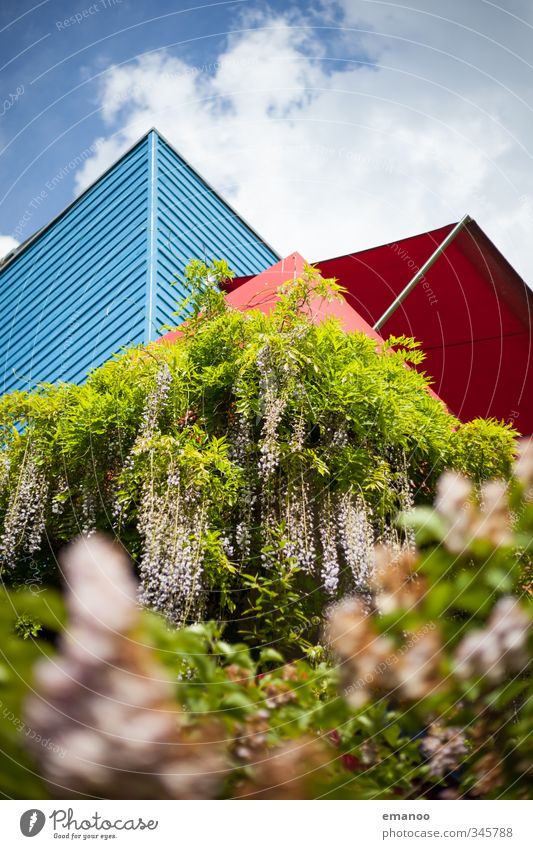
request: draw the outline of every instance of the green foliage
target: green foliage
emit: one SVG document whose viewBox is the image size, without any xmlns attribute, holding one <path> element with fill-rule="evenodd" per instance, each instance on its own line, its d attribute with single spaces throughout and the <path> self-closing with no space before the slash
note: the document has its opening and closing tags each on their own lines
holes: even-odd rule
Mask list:
<svg viewBox="0 0 533 849">
<path fill-rule="evenodd" d="M 28 639 L 33 637 L 37 637 L 42 629 L 42 624 L 31 617 L 27 615 L 19 616 L 15 624 L 15 633 L 24 639 Z"/>
<path fill-rule="evenodd" d="M 479 480 L 489 475 L 508 475 L 512 450 L 513 430 L 491 421 L 461 425 L 428 390 L 428 379 L 409 365 L 420 363 L 423 356 L 417 343 L 405 337 L 390 339 L 381 350 L 363 333 L 346 334 L 333 319 L 315 326 L 308 315 L 315 299 L 339 297 L 339 287 L 308 268 L 302 277 L 283 286 L 277 306 L 268 316 L 258 311 L 241 312 L 229 308 L 217 284 L 232 275 L 225 263 L 193 263 L 186 270 L 191 297 L 185 307 L 191 314 L 178 341 L 130 349 L 91 373 L 83 385 L 60 384 L 4 396 L 0 402 L 0 426 L 3 449 L 0 458 L 0 566 L 5 579 L 15 585 L 34 573 L 39 580 L 56 580 L 55 556 L 60 546 L 77 534 L 95 528 L 116 534 L 139 565 L 148 605 L 166 612 L 175 622 L 232 617 L 234 639 L 240 630 L 247 638 L 269 642 L 281 635 L 293 647 L 308 648 L 324 602 L 353 588 L 359 579 L 339 543 L 336 562 L 327 564 L 324 540 L 335 538 L 345 504 L 363 518 L 375 540 L 391 537 L 397 511 L 431 499 L 435 481 L 446 466 L 466 470 Z M 164 563 L 179 579 L 169 596 L 161 593 L 157 577 Z M 270 592 L 288 600 L 283 615 L 274 615 L 267 601 Z M 180 557 L 183 550 L 192 552 L 186 565 Z"/>
<path fill-rule="evenodd" d="M 33 680 L 33 668 L 36 662 L 53 651 L 53 643 L 51 639 L 61 628 L 64 617 L 61 600 L 58 594 L 40 589 L 22 588 L 14 592 L 0 589 L 0 795 L 10 798 L 46 798 L 47 794 L 43 784 L 26 752 L 25 739 L 33 735 L 34 731 L 23 720 L 23 701 L 31 691 Z M 43 741 L 42 745 L 50 745 L 50 741 Z"/>
<path fill-rule="evenodd" d="M 483 485 L 480 496 L 459 476 L 448 476 L 446 497 L 442 480 L 436 510 L 419 507 L 403 520 L 415 528 L 421 551 L 384 552 L 371 581 L 371 596 L 365 603 L 355 597 L 331 608 L 328 626 L 316 651 L 287 663 L 287 630 L 273 612 L 272 629 L 279 629 L 279 643 L 258 648 L 243 642 L 229 642 L 223 625 L 211 621 L 175 630 L 162 618 L 145 610 L 127 635 L 118 634 L 118 644 L 129 647 L 122 657 L 125 668 L 109 666 L 105 658 L 107 689 L 102 697 L 102 711 L 109 692 L 120 694 L 137 643 L 143 670 L 154 666 L 153 678 L 146 672 L 146 685 L 159 693 L 161 663 L 175 683 L 176 726 L 204 747 L 224 743 L 224 779 L 216 791 L 222 799 L 257 794 L 279 798 L 381 799 L 466 798 L 531 799 L 533 701 L 531 697 L 531 659 L 533 652 L 533 598 L 517 588 L 523 562 L 531 562 L 533 551 L 533 451 L 524 477 L 505 488 L 500 482 Z M 7 766 L 0 771 L 0 792 L 20 798 L 37 798 L 46 794 L 24 750 L 23 700 L 31 692 L 33 663 L 52 649 L 50 638 L 64 620 L 61 605 L 55 594 L 22 590 L 1 593 L 0 739 Z M 275 604 L 284 588 L 249 575 L 250 591 L 259 595 L 255 606 Z M 36 638 L 17 635 L 20 621 L 42 626 Z M 87 643 L 92 644 L 91 622 L 85 621 Z M 147 697 L 148 713 L 155 708 Z M 164 700 L 165 713 L 172 707 Z"/>
<path fill-rule="evenodd" d="M 452 449 L 455 467 L 462 470 L 466 475 L 476 482 L 501 476 L 508 477 L 510 473 L 510 462 L 512 458 L 515 433 L 511 426 L 502 424 L 493 419 L 487 420 L 478 418 L 464 424 L 457 430 L 452 439 Z"/>
<path fill-rule="evenodd" d="M 190 725 L 212 718 L 222 722 L 230 743 L 232 769 L 224 788 L 225 797 L 239 796 L 243 781 L 253 776 L 253 765 L 286 742 L 309 737 L 322 743 L 326 765 L 313 778 L 313 792 L 328 798 L 396 798 L 400 795 L 413 797 L 413 770 L 426 775 L 418 741 L 400 740 L 399 713 L 387 709 L 384 704 L 373 705 L 363 711 L 354 712 L 338 694 L 339 672 L 333 665 L 324 661 L 312 664 L 302 660 L 286 663 L 282 654 L 270 647 L 264 648 L 255 659 L 245 643 L 229 644 L 223 640 L 219 627 L 213 623 L 205 623 L 170 633 L 160 618 L 145 616 L 144 637 L 160 652 L 160 658 L 178 679 L 177 695 Z"/>
<path fill-rule="evenodd" d="M 233 278 L 235 274 L 225 260 L 214 260 L 210 266 L 200 260 L 192 260 L 186 267 L 184 280 L 177 280 L 173 285 L 183 284 L 189 293 L 180 304 L 180 308 L 173 314 L 180 320 L 187 318 L 192 319 L 193 327 L 198 316 L 203 313 L 204 317 L 211 317 L 223 311 L 225 302 L 224 295 L 220 288 L 221 284 Z"/>
<path fill-rule="evenodd" d="M 247 592 L 248 606 L 243 612 L 240 621 L 240 634 L 252 645 L 282 646 L 286 652 L 296 649 L 314 653 L 322 622 L 322 598 L 318 594 L 313 600 L 312 593 L 312 582 L 293 565 L 283 569 L 273 570 L 271 574 L 242 575 L 242 583 Z"/>
</svg>

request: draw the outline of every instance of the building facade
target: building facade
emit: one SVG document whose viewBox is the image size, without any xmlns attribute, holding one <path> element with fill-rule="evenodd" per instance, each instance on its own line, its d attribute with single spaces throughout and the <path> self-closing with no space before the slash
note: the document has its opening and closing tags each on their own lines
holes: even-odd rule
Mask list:
<svg viewBox="0 0 533 849">
<path fill-rule="evenodd" d="M 283 260 L 155 130 L 150 131 L 60 215 L 4 259 L 0 266 L 0 392 L 35 388 L 40 382 L 83 381 L 87 373 L 127 346 L 151 342 L 162 334 L 164 325 L 175 324 L 176 303 L 187 296 L 183 282 L 184 266 L 192 259 L 225 258 L 238 277 L 228 284 L 230 301 L 240 308 L 265 305 L 265 289 L 302 271 L 304 261 L 296 252 Z M 385 324 L 380 335 L 415 336 L 427 356 L 421 368 L 433 378 L 433 389 L 463 422 L 478 417 L 494 417 L 512 423 L 522 434 L 533 434 L 533 370 L 532 341 L 533 297 L 529 288 L 475 222 L 471 219 Z M 340 310 L 347 330 L 358 328 L 372 334 L 372 327 L 455 226 L 451 225 L 371 249 L 317 262 L 324 277 L 336 277 L 346 289 L 346 303 Z"/>
<path fill-rule="evenodd" d="M 31 389 L 41 382 L 79 381 L 123 347 L 151 341 L 159 335 L 162 325 L 175 323 L 176 301 L 185 296 L 183 284 L 171 285 L 180 278 L 189 259 L 225 258 L 238 275 L 256 274 L 280 259 L 275 251 L 220 197 L 156 130 L 152 130 L 56 218 L 4 259 L 0 267 L 0 392 Z"/>
<path fill-rule="evenodd" d="M 491 417 L 508 422 L 524 435 L 533 434 L 533 294 L 528 286 L 475 221 L 471 219 L 381 329 L 381 336 L 400 335 L 414 336 L 421 344 L 426 358 L 419 368 L 432 376 L 434 391 L 444 400 L 451 411 L 462 421 Z M 455 226 L 451 225 L 377 247 L 318 262 L 325 277 L 335 276 L 347 290 L 346 299 L 371 326 L 377 321 Z"/>
</svg>

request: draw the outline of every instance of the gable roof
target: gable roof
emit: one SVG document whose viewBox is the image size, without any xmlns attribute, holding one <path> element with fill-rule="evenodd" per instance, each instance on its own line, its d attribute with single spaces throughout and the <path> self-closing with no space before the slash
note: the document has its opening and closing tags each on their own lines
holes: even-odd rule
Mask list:
<svg viewBox="0 0 533 849">
<path fill-rule="evenodd" d="M 279 298 L 278 289 L 283 283 L 302 275 L 308 262 L 297 252 L 293 252 L 256 276 L 244 278 L 236 278 L 228 283 L 227 303 L 240 311 L 256 309 L 267 315 L 271 312 Z M 347 332 L 362 332 L 379 341 L 383 341 L 381 336 L 342 298 L 327 302 L 324 298 L 317 298 L 312 301 L 309 312 L 314 323 L 319 323 L 329 318 L 335 318 L 339 320 L 343 329 Z M 182 336 L 182 330 L 178 328 L 169 332 L 161 337 L 161 341 L 171 342 Z"/>
<path fill-rule="evenodd" d="M 382 335 L 410 335 L 420 340 L 427 357 L 421 367 L 433 377 L 435 390 L 455 414 L 464 421 L 479 417 L 493 417 L 511 422 L 524 434 L 533 433 L 533 383 L 532 338 L 533 296 L 526 284 L 475 221 L 471 220 L 437 260 L 424 278 L 383 326 Z M 325 277 L 335 276 L 348 291 L 346 296 L 349 303 L 372 326 L 456 224 L 451 224 L 441 228 L 377 247 L 322 261 L 316 263 Z"/>
<path fill-rule="evenodd" d="M 275 256 L 280 256 L 270 244 L 253 228 L 241 214 L 237 212 L 227 199 L 210 184 L 190 163 L 164 135 L 156 127 L 152 127 L 131 145 L 74 199 L 70 202 L 48 222 L 29 236 L 19 245 L 0 258 L 0 270 L 2 270 L 15 259 L 30 245 L 50 228 L 54 226 L 58 221 L 80 202 L 83 197 L 107 177 L 110 172 L 122 161 L 145 142 L 151 134 L 155 134 L 190 171 L 212 196 L 220 200 L 231 213 L 236 216 L 249 232 Z"/>
<path fill-rule="evenodd" d="M 151 130 L 64 211 L 22 245 L 0 267 L 0 383 L 2 392 L 31 388 L 40 383 L 61 380 L 83 382 L 88 372 L 125 347 L 150 341 L 172 320 L 177 299 L 186 295 L 182 272 L 191 258 L 207 259 L 223 256 L 239 274 L 258 273 L 279 257 L 155 130 Z"/>
<path fill-rule="evenodd" d="M 275 305 L 278 298 L 278 289 L 283 283 L 302 275 L 308 263 L 298 252 L 294 252 L 261 273 L 245 282 L 228 293 L 227 302 L 239 310 L 256 309 L 268 314 Z M 375 332 L 365 319 L 343 298 L 330 301 L 317 297 L 311 304 L 311 315 L 313 322 L 318 323 L 330 317 L 337 318 L 345 331 L 350 332 L 361 331 L 381 342 L 381 336 Z"/>
</svg>

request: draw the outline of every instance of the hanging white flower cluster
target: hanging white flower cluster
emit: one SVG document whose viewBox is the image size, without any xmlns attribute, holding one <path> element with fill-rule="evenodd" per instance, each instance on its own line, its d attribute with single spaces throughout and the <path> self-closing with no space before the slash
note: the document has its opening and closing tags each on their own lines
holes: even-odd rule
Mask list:
<svg viewBox="0 0 533 849">
<path fill-rule="evenodd" d="M 0 493 L 4 488 L 9 480 L 9 476 L 11 468 L 11 459 L 6 451 L 2 450 L 0 453 Z"/>
<path fill-rule="evenodd" d="M 414 507 L 413 488 L 410 481 L 407 466 L 407 462 L 404 454 L 401 461 L 402 463 L 402 469 L 398 475 L 397 482 L 397 487 L 399 502 L 399 513 L 409 513 Z M 404 530 L 404 536 L 401 542 L 401 548 L 407 548 L 413 551 L 416 547 L 414 530 L 409 527 Z"/>
<path fill-rule="evenodd" d="M 243 562 L 249 558 L 251 549 L 252 539 L 251 531 L 253 523 L 253 511 L 256 500 L 253 484 L 250 478 L 250 471 L 254 461 L 255 445 L 253 439 L 253 429 L 250 421 L 244 415 L 237 415 L 229 436 L 230 449 L 229 457 L 232 461 L 246 472 L 246 481 L 239 500 L 237 519 L 234 534 L 234 554 Z"/>
<path fill-rule="evenodd" d="M 88 484 L 86 482 L 82 489 L 82 494 L 80 515 L 80 519 L 79 523 L 80 527 L 80 532 L 85 535 L 89 535 L 95 532 L 96 516 L 96 501 L 92 492 Z"/>
<path fill-rule="evenodd" d="M 166 477 L 161 482 L 150 461 L 150 473 L 144 484 L 138 509 L 137 527 L 143 543 L 140 565 L 140 602 L 146 606 L 162 613 L 175 624 L 180 625 L 200 617 L 203 598 L 202 578 L 207 524 L 205 504 L 198 489 L 182 480 L 179 467 L 170 464 Z M 155 385 L 147 398 L 138 435 L 124 465 L 129 471 L 133 468 L 136 456 L 147 452 L 153 462 L 154 448 L 150 442 L 159 429 L 159 421 L 167 406 L 172 377 L 168 364 L 163 363 L 156 376 Z M 115 515 L 120 518 L 121 506 L 117 500 Z"/>
<path fill-rule="evenodd" d="M 316 551 L 313 507 L 310 496 L 310 486 L 302 474 L 298 480 L 290 482 L 286 498 L 285 523 L 287 540 L 285 544 L 285 554 L 288 558 L 292 558 L 300 569 L 307 574 L 311 574 L 315 571 L 316 563 Z"/>
<path fill-rule="evenodd" d="M 336 527 L 331 502 L 329 496 L 323 500 L 319 510 L 319 531 L 322 548 L 322 558 L 321 577 L 324 588 L 329 595 L 335 595 L 338 587 L 340 566 L 339 564 Z"/>
<path fill-rule="evenodd" d="M 298 452 L 303 449 L 306 435 L 305 420 L 302 413 L 293 421 L 292 432 L 290 442 L 290 447 L 293 452 Z"/>
<path fill-rule="evenodd" d="M 67 480 L 62 476 L 59 480 L 56 486 L 56 495 L 53 497 L 51 505 L 51 511 L 53 515 L 59 516 L 64 512 L 66 499 L 67 499 L 69 491 Z"/>
<path fill-rule="evenodd" d="M 367 591 L 372 568 L 372 555 L 375 541 L 371 520 L 371 514 L 360 495 L 356 497 L 351 493 L 346 493 L 339 497 L 337 512 L 339 540 L 347 565 L 351 572 L 356 591 L 363 592 Z"/>
<path fill-rule="evenodd" d="M 163 363 L 160 368 L 156 376 L 155 387 L 149 394 L 142 414 L 141 423 L 138 440 L 151 436 L 157 427 L 160 417 L 166 406 L 172 380 L 170 369 L 167 363 Z"/>
<path fill-rule="evenodd" d="M 257 529 L 260 537 L 260 547 L 261 551 L 260 558 L 262 566 L 268 569 L 274 568 L 279 565 L 282 553 L 279 548 L 279 518 L 276 509 L 275 498 L 275 494 L 270 487 L 260 489 L 260 509 L 259 524 Z"/>
<path fill-rule="evenodd" d="M 382 519 L 376 531 L 376 542 L 388 548 L 398 556 L 406 550 L 415 550 L 415 538 L 414 531 L 409 528 L 400 530 L 394 522 Z M 395 512 L 399 514 L 410 512 L 414 506 L 413 490 L 407 470 L 407 462 L 405 456 L 401 455 L 398 459 L 400 470 L 396 475 L 391 487 L 396 496 L 397 508 Z"/>
<path fill-rule="evenodd" d="M 141 418 L 140 428 L 130 451 L 123 464 L 123 471 L 131 471 L 135 463 L 135 457 L 151 439 L 158 426 L 159 420 L 166 407 L 172 380 L 170 369 L 167 363 L 163 363 L 157 373 L 154 387 L 148 394 Z M 112 514 L 115 528 L 119 527 L 120 522 L 123 517 L 124 506 L 117 495 L 114 500 Z"/>
<path fill-rule="evenodd" d="M 146 484 L 139 511 L 138 528 L 143 541 L 143 551 L 140 563 L 141 586 L 140 597 L 141 603 L 162 613 L 177 625 L 200 618 L 203 595 L 202 578 L 207 526 L 205 506 L 198 490 L 191 486 L 182 485 L 179 472 L 173 470 L 168 473 L 166 485 L 161 493 L 156 491 L 152 480 Z"/>
<path fill-rule="evenodd" d="M 5 515 L 3 531 L 0 537 L 0 565 L 13 566 L 17 556 L 35 554 L 40 547 L 45 527 L 45 517 L 49 486 L 47 479 L 37 461 L 37 457 L 30 443 L 22 463 L 14 496 L 9 504 Z"/>
<path fill-rule="evenodd" d="M 260 443 L 259 476 L 267 481 L 278 468 L 280 456 L 280 448 L 278 440 L 278 428 L 287 404 L 287 396 L 285 392 L 280 390 L 273 364 L 271 352 L 269 347 L 266 343 L 257 354 L 256 362 L 260 377 L 259 392 L 259 407 L 263 422 Z"/>
<path fill-rule="evenodd" d="M 348 435 L 345 427 L 341 426 L 334 427 L 332 426 L 325 427 L 325 436 L 331 451 L 337 452 L 345 448 L 348 443 Z"/>
</svg>

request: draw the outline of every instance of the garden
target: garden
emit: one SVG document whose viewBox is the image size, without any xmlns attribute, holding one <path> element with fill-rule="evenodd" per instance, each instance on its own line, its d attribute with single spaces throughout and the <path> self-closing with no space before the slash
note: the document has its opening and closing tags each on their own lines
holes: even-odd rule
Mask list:
<svg viewBox="0 0 533 849">
<path fill-rule="evenodd" d="M 189 299 L 179 307 L 180 338 L 127 349 L 90 374 L 82 385 L 60 383 L 0 398 L 0 460 L 0 748 L 3 752 L 0 792 L 18 798 L 261 799 L 388 799 L 531 798 L 533 773 L 531 671 L 532 628 L 533 446 L 502 422 L 479 419 L 461 424 L 431 391 L 417 340 L 393 336 L 380 345 L 362 333 L 345 333 L 337 321 L 313 321 L 315 303 L 343 296 L 340 287 L 310 266 L 301 277 L 283 285 L 271 313 L 231 309 L 219 284 L 232 275 L 225 261 L 191 262 L 186 271 Z"/>
</svg>

